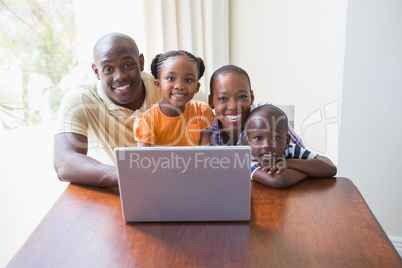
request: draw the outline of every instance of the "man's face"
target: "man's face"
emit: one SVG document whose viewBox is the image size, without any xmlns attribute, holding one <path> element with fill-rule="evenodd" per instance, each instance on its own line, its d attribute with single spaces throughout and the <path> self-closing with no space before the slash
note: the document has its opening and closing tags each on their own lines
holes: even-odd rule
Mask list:
<svg viewBox="0 0 402 268">
<path fill-rule="evenodd" d="M 92 66 L 96 76 L 100 80 L 107 95 L 113 102 L 119 105 L 130 108 L 140 100 L 137 100 L 143 96 L 142 80 L 140 73 L 143 69 L 144 60 L 142 54 L 138 56 L 138 52 L 136 48 L 132 43 L 125 39 L 121 39 L 108 42 L 102 45 L 98 52 L 98 56 L 96 61 Z"/>
<path fill-rule="evenodd" d="M 247 79 L 240 75 L 235 73 L 220 74 L 214 81 L 214 85 L 212 91 L 214 96 L 210 96 L 210 105 L 215 111 L 216 116 L 221 123 L 224 130 L 227 131 L 233 131 L 237 132 L 243 126 L 248 114 L 249 114 L 254 98 L 253 92 L 251 90 Z"/>
</svg>

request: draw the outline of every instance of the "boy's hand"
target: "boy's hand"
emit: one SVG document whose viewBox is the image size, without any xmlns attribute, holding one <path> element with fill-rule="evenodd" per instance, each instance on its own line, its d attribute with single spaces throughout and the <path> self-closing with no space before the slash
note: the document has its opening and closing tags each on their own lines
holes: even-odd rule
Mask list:
<svg viewBox="0 0 402 268">
<path fill-rule="evenodd" d="M 262 161 L 261 166 L 263 171 L 265 171 L 270 175 L 275 173 L 280 174 L 285 168 L 285 159 L 283 158 L 279 158 L 278 160 L 274 159 L 270 161 Z"/>
</svg>

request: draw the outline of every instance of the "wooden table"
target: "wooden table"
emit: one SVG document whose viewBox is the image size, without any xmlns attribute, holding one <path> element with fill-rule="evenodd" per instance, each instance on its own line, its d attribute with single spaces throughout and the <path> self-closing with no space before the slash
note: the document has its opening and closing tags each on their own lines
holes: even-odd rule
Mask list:
<svg viewBox="0 0 402 268">
<path fill-rule="evenodd" d="M 70 184 L 66 190 L 37 228 L 11 261 L 8 267 L 170 267 L 196 266 L 201 267 L 389 267 L 402 267 L 401 259 L 368 207 L 357 189 L 349 179 L 341 178 L 331 179 L 308 179 L 287 189 L 277 190 L 252 182 L 252 213 L 250 222 L 184 223 L 125 223 L 122 218 L 120 199 L 117 189 L 106 189 Z"/>
</svg>

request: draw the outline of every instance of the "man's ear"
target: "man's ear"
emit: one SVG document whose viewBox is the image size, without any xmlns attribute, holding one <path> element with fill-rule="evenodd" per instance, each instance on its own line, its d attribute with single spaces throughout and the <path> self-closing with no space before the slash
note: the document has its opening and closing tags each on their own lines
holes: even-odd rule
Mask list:
<svg viewBox="0 0 402 268">
<path fill-rule="evenodd" d="M 93 62 L 92 64 L 92 68 L 94 72 L 97 79 L 100 80 L 100 76 L 99 71 L 95 64 Z"/>
<path fill-rule="evenodd" d="M 208 103 L 211 109 L 214 109 L 213 97 L 214 96 L 210 95 L 208 97 Z"/>
<path fill-rule="evenodd" d="M 155 86 L 157 90 L 161 91 L 160 79 L 159 81 L 159 79 L 155 79 L 154 82 Z"/>
<path fill-rule="evenodd" d="M 142 53 L 139 55 L 140 70 L 140 71 L 144 71 L 144 57 Z"/>
</svg>

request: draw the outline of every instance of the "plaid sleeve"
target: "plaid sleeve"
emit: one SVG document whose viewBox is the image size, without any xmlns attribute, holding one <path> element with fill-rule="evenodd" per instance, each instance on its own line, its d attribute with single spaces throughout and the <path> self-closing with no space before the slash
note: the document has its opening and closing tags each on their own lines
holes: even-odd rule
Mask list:
<svg viewBox="0 0 402 268">
<path fill-rule="evenodd" d="M 220 134 L 220 132 L 218 120 L 219 119 L 215 118 L 211 125 L 211 129 L 214 143 L 214 145 L 224 145 L 223 142 L 222 138 Z"/>
<path fill-rule="evenodd" d="M 291 143 L 297 144 L 298 145 L 303 148 L 305 148 L 305 146 L 302 141 L 301 139 L 296 133 L 290 124 L 289 123 L 289 128 L 288 133 L 290 134 L 291 138 Z"/>
</svg>

